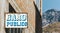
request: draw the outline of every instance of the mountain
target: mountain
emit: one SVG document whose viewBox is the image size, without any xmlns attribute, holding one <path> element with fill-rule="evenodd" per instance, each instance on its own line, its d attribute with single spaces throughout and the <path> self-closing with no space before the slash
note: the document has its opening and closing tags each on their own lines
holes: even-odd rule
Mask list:
<svg viewBox="0 0 60 33">
<path fill-rule="evenodd" d="M 60 22 L 60 11 L 58 11 L 54 9 L 49 9 L 51 10 L 47 10 L 47 11 L 43 13 L 42 18 L 42 26 L 45 26 L 49 24 L 53 24 L 55 22 Z"/>
</svg>

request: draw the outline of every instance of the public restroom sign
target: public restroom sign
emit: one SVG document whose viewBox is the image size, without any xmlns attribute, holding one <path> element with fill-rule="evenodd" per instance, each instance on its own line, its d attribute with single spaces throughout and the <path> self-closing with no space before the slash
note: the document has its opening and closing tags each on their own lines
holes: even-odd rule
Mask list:
<svg viewBox="0 0 60 33">
<path fill-rule="evenodd" d="M 28 17 L 27 13 L 6 13 L 5 16 L 5 28 L 27 28 L 28 24 Z"/>
</svg>

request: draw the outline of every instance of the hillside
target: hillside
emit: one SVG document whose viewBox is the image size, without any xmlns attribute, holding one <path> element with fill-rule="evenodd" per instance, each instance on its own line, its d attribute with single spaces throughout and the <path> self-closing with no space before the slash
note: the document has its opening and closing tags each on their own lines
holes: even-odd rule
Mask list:
<svg viewBox="0 0 60 33">
<path fill-rule="evenodd" d="M 53 33 L 53 32 L 57 33 L 58 32 L 59 33 L 60 31 L 60 22 L 56 22 L 56 23 L 51 24 L 44 28 L 43 27 L 43 32 L 45 33 L 49 32 L 47 33 Z"/>
</svg>

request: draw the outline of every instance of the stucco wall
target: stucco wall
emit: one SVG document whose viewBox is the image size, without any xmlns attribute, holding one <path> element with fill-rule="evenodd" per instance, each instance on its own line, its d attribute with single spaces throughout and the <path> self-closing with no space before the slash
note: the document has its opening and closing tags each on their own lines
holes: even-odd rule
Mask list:
<svg viewBox="0 0 60 33">
<path fill-rule="evenodd" d="M 18 11 L 18 12 L 22 11 L 20 12 L 24 12 L 28 13 L 28 28 L 24 29 L 23 32 L 24 33 L 35 33 L 35 10 L 33 2 L 35 0 L 16 0 L 16 2 L 18 5 L 20 9 L 20 11 Z M 5 33 L 4 28 L 4 13 L 9 11 L 8 2 L 8 0 L 0 0 L 0 17 L 1 15 L 0 20 L 0 33 Z M 13 6 L 13 8 L 14 8 L 14 7 Z"/>
<path fill-rule="evenodd" d="M 28 28 L 24 29 L 25 33 L 34 33 L 35 31 L 35 10 L 33 2 L 33 0 L 16 0 L 17 3 L 22 12 L 24 12 L 28 13 Z"/>
</svg>

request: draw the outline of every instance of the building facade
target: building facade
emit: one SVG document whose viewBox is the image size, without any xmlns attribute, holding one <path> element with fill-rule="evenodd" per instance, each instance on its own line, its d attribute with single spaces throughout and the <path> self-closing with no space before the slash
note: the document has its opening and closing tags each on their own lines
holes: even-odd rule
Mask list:
<svg viewBox="0 0 60 33">
<path fill-rule="evenodd" d="M 37 1 L 37 0 L 0 0 L 0 3 L 1 5 L 0 5 L 0 15 L 1 17 L 0 17 L 0 25 L 1 27 L 0 27 L 0 33 L 6 33 L 6 31 L 5 31 L 5 27 L 4 27 L 5 25 L 4 25 L 4 13 L 6 13 L 6 12 L 9 13 L 10 10 L 9 10 L 9 3 L 12 7 L 14 10 L 11 10 L 11 13 L 12 13 L 12 11 L 14 11 L 15 10 L 16 13 L 18 13 L 18 12 L 25 12 L 28 13 L 28 28 L 24 28 L 19 30 L 22 30 L 22 33 L 35 33 L 35 26 L 36 24 L 35 24 L 35 20 L 36 18 L 35 19 L 36 15 L 35 15 L 36 14 L 36 11 L 34 6 L 34 3 L 33 2 L 35 2 L 37 4 L 37 7 L 39 7 L 38 9 L 41 11 L 40 9 L 40 0 Z M 12 32 L 11 32 L 12 31 L 11 28 L 9 28 L 9 32 L 12 33 Z M 17 28 L 18 31 L 19 29 Z M 13 32 L 13 33 L 15 33 L 15 32 Z M 14 28 L 13 31 L 14 31 Z M 39 1 L 39 2 L 38 1 Z M 38 3 L 37 2 L 38 2 Z M 11 30 L 11 31 L 10 30 Z M 20 32 L 21 33 L 21 32 Z"/>
</svg>

